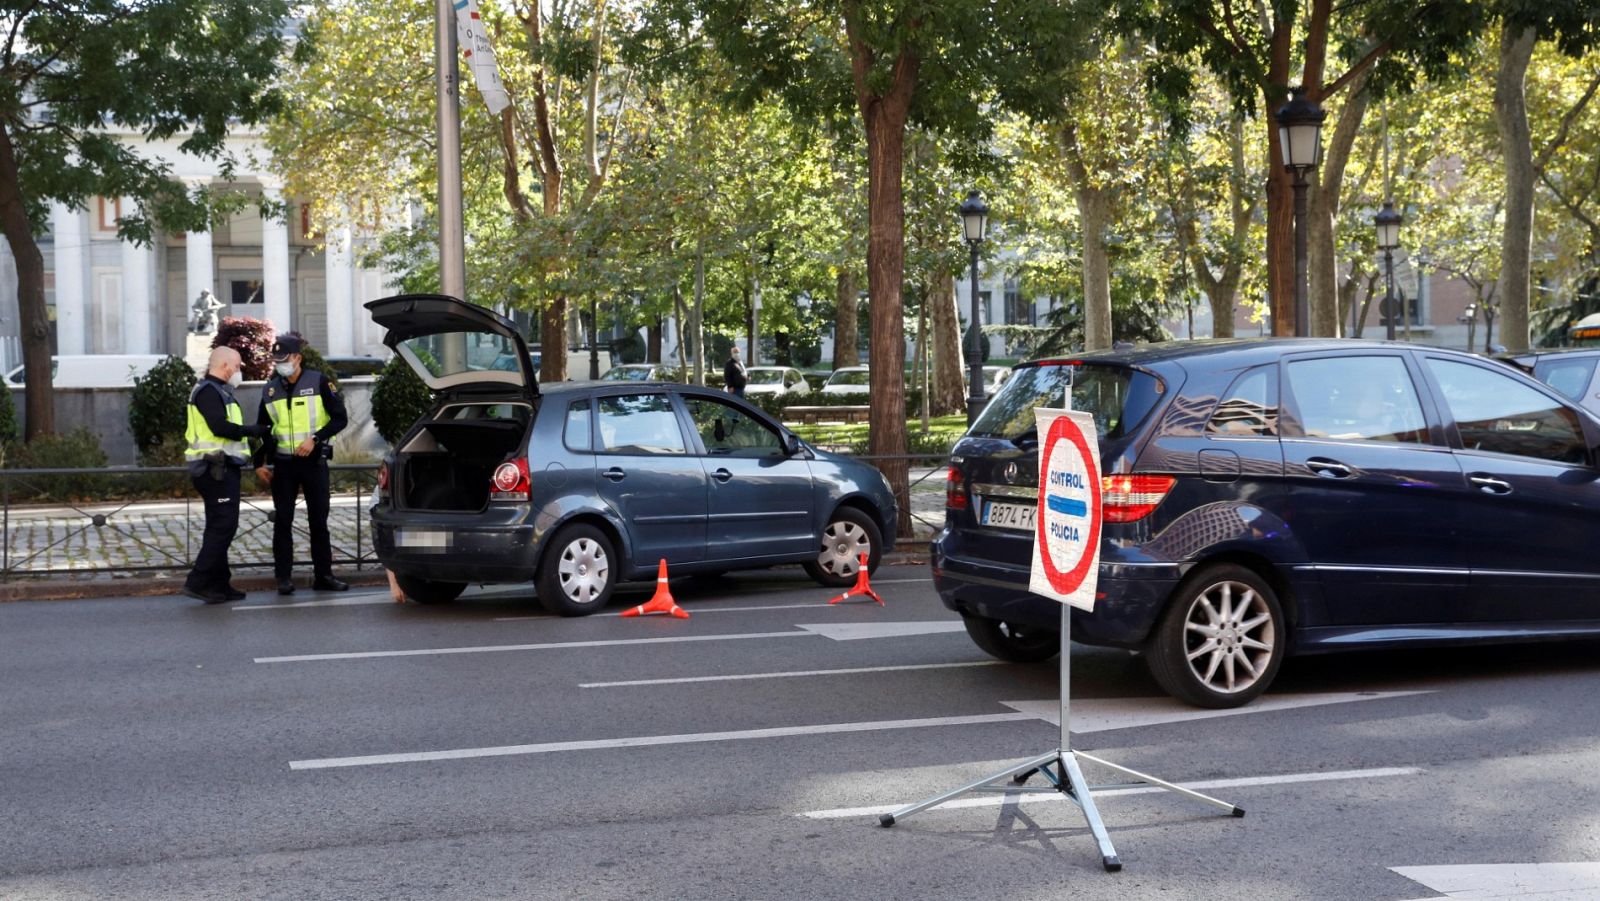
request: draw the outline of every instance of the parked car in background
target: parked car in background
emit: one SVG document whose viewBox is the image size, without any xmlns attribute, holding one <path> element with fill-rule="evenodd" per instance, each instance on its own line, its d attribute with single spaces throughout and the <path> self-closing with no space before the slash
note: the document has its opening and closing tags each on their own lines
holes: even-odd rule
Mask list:
<svg viewBox="0 0 1600 901">
<path fill-rule="evenodd" d="M 90 355 L 55 355 L 51 357 L 52 377 L 51 385 L 55 388 L 133 387 L 135 379 L 144 375 L 167 357 L 162 355 L 94 354 Z M 5 379 L 8 384 L 20 386 L 25 384 L 25 368 L 21 364 L 8 372 Z"/>
<path fill-rule="evenodd" d="M 385 340 L 435 393 L 435 406 L 400 439 L 379 469 L 377 497 L 370 511 L 376 553 L 409 597 L 424 603 L 449 602 L 469 583 L 533 582 L 543 606 L 562 615 L 586 615 L 604 608 L 617 581 L 653 577 L 659 560 L 666 560 L 673 574 L 715 572 L 798 562 L 816 581 L 829 586 L 853 585 L 863 553 L 872 569 L 894 542 L 897 503 L 883 475 L 863 462 L 818 451 L 744 400 L 711 389 L 658 382 L 597 381 L 539 385 L 527 364 L 512 370 L 470 368 L 461 347 L 505 341 L 514 347 L 513 360 L 528 359 L 514 322 L 487 309 L 440 295 L 401 295 L 367 303 L 374 321 L 388 330 Z"/>
<path fill-rule="evenodd" d="M 1597 365 L 1600 361 L 1600 347 L 1537 350 L 1499 354 L 1497 358 L 1521 369 L 1573 400 L 1592 413 L 1600 415 L 1600 381 L 1597 377 Z"/>
<path fill-rule="evenodd" d="M 603 375 L 602 379 L 609 381 L 658 382 L 663 381 L 677 381 L 678 369 L 660 364 L 647 364 L 624 364 L 612 367 Z"/>
<path fill-rule="evenodd" d="M 824 384 L 821 393 L 828 395 L 854 395 L 866 398 L 870 391 L 869 372 L 866 366 L 843 367 L 835 371 Z"/>
<path fill-rule="evenodd" d="M 810 394 L 812 389 L 809 383 L 798 369 L 778 366 L 752 366 L 747 368 L 748 382 L 745 389 L 746 394 L 799 395 Z"/>
<path fill-rule="evenodd" d="M 387 364 L 385 360 L 370 356 L 325 356 L 324 359 L 335 378 L 342 379 L 356 377 L 377 376 Z"/>
<path fill-rule="evenodd" d="M 1256 339 L 1162 344 L 1021 365 L 951 453 L 944 526 L 932 542 L 931 566 L 943 603 L 961 614 L 974 643 L 1003 660 L 1043 660 L 1058 652 L 1060 606 L 1027 592 L 1036 525 L 1038 446 L 1033 407 L 1059 405 L 1069 391 L 1073 408 L 1093 414 L 1098 432 L 1104 497 L 1098 596 L 1094 612 L 1072 611 L 1073 640 L 1140 650 L 1153 676 L 1170 694 L 1203 707 L 1246 704 L 1269 686 L 1288 653 L 1600 636 L 1600 557 L 1592 549 L 1600 530 L 1600 421 L 1540 382 L 1492 360 L 1433 347 L 1358 341 Z"/>
</svg>

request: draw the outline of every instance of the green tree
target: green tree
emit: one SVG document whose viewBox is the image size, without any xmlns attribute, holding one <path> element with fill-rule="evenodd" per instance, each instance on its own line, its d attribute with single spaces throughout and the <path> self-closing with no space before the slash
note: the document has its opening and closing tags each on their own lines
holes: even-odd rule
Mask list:
<svg viewBox="0 0 1600 901">
<path fill-rule="evenodd" d="M 171 164 L 141 153 L 113 132 L 126 129 L 153 141 L 183 134 L 182 152 L 230 166 L 225 140 L 234 124 L 255 125 L 280 108 L 280 97 L 271 87 L 286 49 L 282 27 L 289 5 L 283 0 L 241 3 L 218 0 L 68 0 L 5 4 L 6 40 L 0 59 L 0 227 L 16 260 L 23 353 L 27 376 L 25 436 L 30 440 L 54 430 L 48 321 L 43 259 L 35 236 L 43 230 L 51 200 L 79 208 L 93 195 L 134 197 L 137 208 L 118 220 L 121 239 L 149 244 L 156 229 L 185 231 L 207 229 L 222 198 L 204 190 L 191 193 L 171 176 Z"/>
</svg>

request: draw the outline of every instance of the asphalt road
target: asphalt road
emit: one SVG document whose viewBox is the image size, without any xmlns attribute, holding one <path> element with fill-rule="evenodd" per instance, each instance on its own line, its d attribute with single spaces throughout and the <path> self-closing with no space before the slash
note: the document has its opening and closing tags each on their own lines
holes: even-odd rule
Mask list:
<svg viewBox="0 0 1600 901">
<path fill-rule="evenodd" d="M 1241 820 L 1169 793 L 1107 793 L 1097 800 L 1126 869 L 1106 874 L 1079 811 L 1069 802 L 985 796 L 879 828 L 876 812 L 936 794 L 1055 747 L 1056 667 L 997 664 L 975 649 L 935 598 L 925 567 L 886 567 L 874 582 L 888 604 L 826 605 L 831 594 L 792 570 L 673 584 L 691 619 L 602 617 L 553 618 L 513 590 L 483 590 L 450 607 L 396 606 L 380 595 L 252 597 L 231 607 L 206 607 L 178 597 L 0 604 L 0 899 L 633 899 L 1307 898 L 1600 897 L 1600 647 L 1590 644 L 1292 659 L 1270 694 L 1241 714 L 1206 716 L 1162 697 L 1132 655 L 1076 646 L 1073 652 L 1075 747 L 1164 778 L 1196 785 L 1249 811 Z"/>
</svg>

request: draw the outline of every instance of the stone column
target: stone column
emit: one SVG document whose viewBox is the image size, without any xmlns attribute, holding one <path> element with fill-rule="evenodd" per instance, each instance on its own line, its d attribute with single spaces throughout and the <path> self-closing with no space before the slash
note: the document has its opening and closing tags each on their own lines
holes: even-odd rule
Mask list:
<svg viewBox="0 0 1600 901">
<path fill-rule="evenodd" d="M 203 289 L 216 293 L 215 268 L 212 233 L 208 230 L 187 233 L 185 240 L 185 262 L 186 280 L 185 315 L 192 319 L 192 305 Z M 190 191 L 210 185 L 210 177 L 184 179 Z"/>
<path fill-rule="evenodd" d="M 132 354 L 147 354 L 153 352 L 151 320 L 152 302 L 152 280 L 155 250 L 153 246 L 141 246 L 128 242 L 120 242 L 122 320 L 122 352 Z M 122 198 L 123 210 L 135 209 L 136 201 L 132 198 Z"/>
<path fill-rule="evenodd" d="M 264 314 L 278 333 L 286 333 L 294 328 L 291 321 L 289 232 L 287 219 L 262 217 L 262 251 Z M 263 193 L 267 200 L 277 203 L 282 201 L 281 184 L 263 183 Z"/>
<path fill-rule="evenodd" d="M 325 233 L 325 257 L 326 353 L 336 355 L 351 355 L 355 354 L 354 327 L 354 304 L 355 292 L 351 227 L 342 225 Z"/>
<path fill-rule="evenodd" d="M 86 263 L 89 238 L 87 213 L 83 210 L 76 210 L 60 203 L 52 203 L 51 229 L 54 243 L 55 296 L 58 354 L 79 355 L 86 353 L 85 299 L 88 291 Z"/>
</svg>

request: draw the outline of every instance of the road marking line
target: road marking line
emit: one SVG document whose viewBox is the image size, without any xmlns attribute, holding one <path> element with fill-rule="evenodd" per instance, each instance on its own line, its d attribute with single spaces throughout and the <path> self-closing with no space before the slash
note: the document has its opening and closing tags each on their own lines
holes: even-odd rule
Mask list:
<svg viewBox="0 0 1600 901">
<path fill-rule="evenodd" d="M 1194 708 L 1168 697 L 1074 699 L 1070 712 L 1072 733 L 1084 733 L 1183 722 L 1195 720 L 1263 713 L 1317 706 L 1380 700 L 1433 693 L 1427 690 L 1387 692 L 1359 692 L 1264 696 L 1243 707 L 1223 709 Z M 1060 726 L 1060 700 L 1001 701 L 1006 707 L 1032 714 L 1053 725 Z"/>
<path fill-rule="evenodd" d="M 990 724 L 1033 721 L 1033 717 L 1019 713 L 996 714 L 829 724 L 703 733 L 632 737 L 423 752 L 402 753 L 293 761 L 289 765 L 291 770 L 304 770 L 551 753 L 631 748 L 772 738 L 850 733 L 947 726 Z"/>
<path fill-rule="evenodd" d="M 784 672 L 777 672 L 622 681 L 581 683 L 579 688 L 633 687 L 678 684 L 769 679 L 799 677 L 888 672 L 1005 665 L 1005 661 L 990 660 L 984 661 L 830 669 Z"/>
<path fill-rule="evenodd" d="M 699 606 L 692 603 L 690 608 L 695 615 L 725 612 L 738 612 L 809 608 L 815 608 L 822 607 L 820 603 L 720 608 Z M 536 616 L 497 617 L 493 621 L 500 622 L 553 619 L 554 615 L 547 614 Z M 622 616 L 622 611 L 609 613 L 595 614 L 590 618 L 618 618 Z"/>
<path fill-rule="evenodd" d="M 670 643 L 772 638 L 810 637 L 815 633 L 786 631 L 702 636 L 681 636 L 635 639 L 626 639 L 554 642 L 512 645 L 463 647 L 300 655 L 254 658 L 255 663 L 275 663 L 459 654 L 617 646 Z"/>
<path fill-rule="evenodd" d="M 961 620 L 927 620 L 921 621 L 845 623 L 796 624 L 797 628 L 808 630 L 838 641 L 900 637 L 963 632 L 966 628 Z"/>
<path fill-rule="evenodd" d="M 1402 767 L 1359 770 L 1318 772 L 1269 776 L 1177 782 L 1183 787 L 1198 790 L 1209 790 L 1418 775 L 1424 771 L 1418 767 Z M 1068 799 L 1061 793 L 1017 793 L 976 796 L 956 799 L 939 806 L 938 810 L 999 806 L 1006 803 L 1026 803 L 1057 802 Z M 874 816 L 899 810 L 905 803 L 886 805 L 801 812 L 796 815 L 814 819 L 830 819 Z M 1126 795 L 1159 793 L 1167 790 L 1157 786 L 1130 787 L 1093 791 L 1095 798 Z"/>
<path fill-rule="evenodd" d="M 299 602 L 253 604 L 232 607 L 234 611 L 258 610 L 280 610 L 296 608 L 370 605 L 394 603 L 391 595 L 386 591 L 382 593 L 360 594 L 331 599 Z"/>
<path fill-rule="evenodd" d="M 1444 899 L 1503 899 L 1536 898 L 1540 901 L 1582 901 L 1600 896 L 1600 862 L 1564 862 L 1555 863 L 1480 864 L 1390 867 L 1393 872 L 1444 894 Z"/>
</svg>

